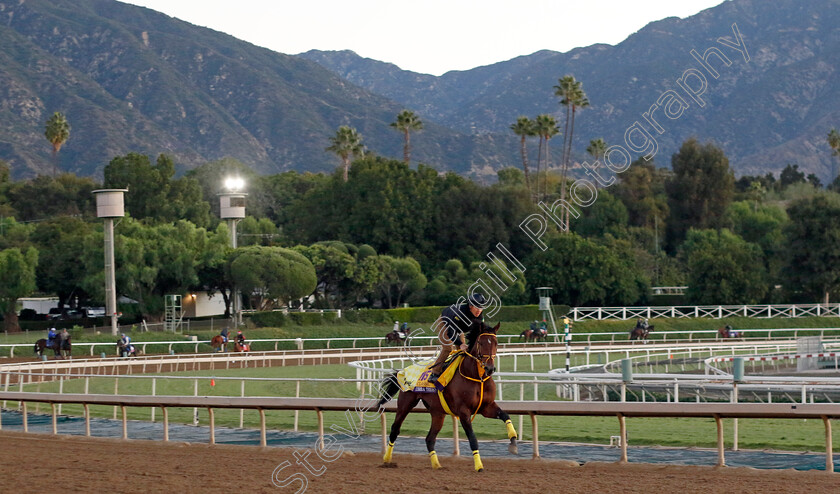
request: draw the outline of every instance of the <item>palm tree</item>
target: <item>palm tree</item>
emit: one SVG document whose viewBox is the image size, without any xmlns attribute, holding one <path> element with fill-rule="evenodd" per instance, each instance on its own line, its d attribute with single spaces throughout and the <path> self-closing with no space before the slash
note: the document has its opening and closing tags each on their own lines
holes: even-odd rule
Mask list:
<svg viewBox="0 0 840 494">
<path fill-rule="evenodd" d="M 361 136 L 354 128 L 347 126 L 340 126 L 337 131 L 335 136 L 330 138 L 331 145 L 324 150 L 333 152 L 341 158 L 344 170 L 343 175 L 344 182 L 347 182 L 349 176 L 350 156 L 359 157 L 364 155 L 364 147 L 362 143 Z"/>
<path fill-rule="evenodd" d="M 46 121 L 45 136 L 52 146 L 52 153 L 54 165 L 53 176 L 57 171 L 57 154 L 64 143 L 69 139 L 71 127 L 63 114 L 59 112 L 56 112 Z"/>
<path fill-rule="evenodd" d="M 541 114 L 536 117 L 535 122 L 535 130 L 541 141 L 545 143 L 545 167 L 543 181 L 545 191 L 547 194 L 547 174 L 550 161 L 549 146 L 549 139 L 559 133 L 559 128 L 554 117 L 548 114 Z M 542 199 L 539 182 L 539 174 L 538 172 L 537 183 L 537 200 Z M 540 168 L 538 164 L 538 169 Z"/>
<path fill-rule="evenodd" d="M 560 79 L 558 85 L 554 87 L 556 96 L 560 96 L 562 105 L 566 106 L 567 113 L 566 128 L 568 133 L 564 137 L 564 143 L 565 145 L 561 178 L 561 199 L 565 201 L 566 193 L 566 180 L 571 157 L 575 117 L 577 109 L 585 108 L 589 106 L 589 101 L 582 87 L 582 83 L 575 80 L 574 76 L 568 75 Z M 565 212 L 566 225 L 569 225 L 569 212 L 567 208 Z"/>
<path fill-rule="evenodd" d="M 827 139 L 829 145 L 833 151 L 833 155 L 840 157 L 840 134 L 836 129 L 832 128 L 828 134 Z M 833 182 L 836 178 L 838 174 L 835 171 L 835 167 L 833 164 L 832 169 L 832 175 L 831 179 L 829 183 L 833 184 Z"/>
<path fill-rule="evenodd" d="M 410 132 L 414 130 L 419 130 L 423 129 L 423 123 L 412 111 L 404 110 L 397 115 L 397 120 L 389 125 L 404 133 L 404 161 L 407 165 L 410 161 Z"/>
<path fill-rule="evenodd" d="M 596 163 L 601 161 L 607 148 L 607 145 L 603 138 L 596 139 L 590 140 L 590 144 L 587 148 L 587 152 L 596 160 Z"/>
<path fill-rule="evenodd" d="M 510 126 L 515 135 L 520 136 L 521 140 L 521 144 L 520 148 L 522 159 L 526 186 L 530 192 L 531 190 L 527 157 L 526 141 L 527 137 L 531 137 L 536 135 L 535 130 L 535 122 L 527 117 L 525 116 L 520 116 L 515 123 Z"/>
</svg>

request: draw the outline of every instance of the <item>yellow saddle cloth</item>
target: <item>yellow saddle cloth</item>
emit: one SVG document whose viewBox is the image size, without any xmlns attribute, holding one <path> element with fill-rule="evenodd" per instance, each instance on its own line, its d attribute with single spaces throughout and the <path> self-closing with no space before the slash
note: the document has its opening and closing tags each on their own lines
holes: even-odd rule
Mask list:
<svg viewBox="0 0 840 494">
<path fill-rule="evenodd" d="M 450 354 L 445 363 L 446 368 L 437 381 L 438 387 L 436 388 L 435 384 L 427 381 L 432 372 L 429 367 L 434 363 L 433 359 L 419 362 L 400 370 L 397 374 L 397 379 L 402 391 L 411 391 L 421 393 L 429 393 L 437 391 L 444 388 L 451 380 L 464 357 L 462 353 L 458 352 L 454 352 Z"/>
</svg>

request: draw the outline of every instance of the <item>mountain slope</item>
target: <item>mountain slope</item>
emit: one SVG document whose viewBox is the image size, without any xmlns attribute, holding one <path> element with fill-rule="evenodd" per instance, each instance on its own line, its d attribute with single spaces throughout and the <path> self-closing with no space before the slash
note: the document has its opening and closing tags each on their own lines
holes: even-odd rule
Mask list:
<svg viewBox="0 0 840 494">
<path fill-rule="evenodd" d="M 665 132 L 657 137 L 659 163 L 668 163 L 681 142 L 690 136 L 713 140 L 725 150 L 735 168 L 742 174 L 781 170 L 787 162 L 797 162 L 804 169 L 827 179 L 834 162 L 824 138 L 831 126 L 840 126 L 840 28 L 840 2 L 833 0 L 798 1 L 732 0 L 685 19 L 670 18 L 651 23 L 616 46 L 595 45 L 562 53 L 545 51 L 469 71 L 446 73 L 438 78 L 399 71 L 396 67 L 363 59 L 349 52 L 308 52 L 300 56 L 314 60 L 355 84 L 384 95 L 460 131 L 505 134 L 519 115 L 550 113 L 565 118 L 552 89 L 558 78 L 570 73 L 583 82 L 592 105 L 577 116 L 575 135 L 575 148 L 582 153 L 591 138 L 603 137 L 610 145 L 623 143 L 625 130 L 637 121 L 653 130 L 642 117 L 666 89 L 680 90 L 676 82 L 688 68 L 703 69 L 690 54 L 691 49 L 703 54 L 708 47 L 716 47 L 732 61 L 728 68 L 712 55 L 711 62 L 721 75 L 716 80 L 706 73 L 707 85 L 702 109 L 682 92 L 690 106 L 678 120 L 663 119 Z M 733 39 L 732 23 L 737 24 L 749 54 L 747 62 L 740 53 L 716 41 L 721 37 Z"/>
<path fill-rule="evenodd" d="M 98 174 L 112 157 L 129 151 L 173 153 L 180 165 L 188 167 L 230 155 L 265 173 L 289 169 L 332 170 L 339 161 L 324 150 L 339 124 L 357 126 L 369 148 L 383 155 L 401 156 L 401 136 L 388 126 L 402 106 L 347 82 L 313 62 L 263 49 L 208 29 L 200 28 L 153 11 L 108 0 L 0 2 L 0 40 L 7 49 L 0 56 L 0 115 L 6 124 L 0 131 L 0 158 L 12 162 L 15 177 L 51 170 L 49 147 L 42 135 L 44 123 L 53 111 L 64 111 L 72 126 L 71 137 L 59 153 L 60 168 L 82 174 Z M 430 122 L 420 139 L 415 140 L 413 157 L 431 165 L 463 172 L 495 164 L 511 139 L 466 136 Z"/>
</svg>

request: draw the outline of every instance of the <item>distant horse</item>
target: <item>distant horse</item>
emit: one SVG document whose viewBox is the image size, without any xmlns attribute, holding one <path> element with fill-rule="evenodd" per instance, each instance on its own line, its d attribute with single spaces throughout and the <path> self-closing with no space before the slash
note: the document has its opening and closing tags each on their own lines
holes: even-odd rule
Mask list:
<svg viewBox="0 0 840 494">
<path fill-rule="evenodd" d="M 718 329 L 718 336 L 725 339 L 730 338 L 736 338 L 740 335 L 729 325 L 724 326 Z"/>
<path fill-rule="evenodd" d="M 525 330 L 519 335 L 520 339 L 523 338 L 526 343 L 530 341 L 544 341 L 547 337 L 547 331 L 540 328 L 534 330 L 529 328 Z"/>
<path fill-rule="evenodd" d="M 630 340 L 647 340 L 650 332 L 654 331 L 654 325 L 651 325 L 646 328 L 636 327 L 630 331 Z"/>
<path fill-rule="evenodd" d="M 385 336 L 386 342 L 391 343 L 399 345 L 405 342 L 410 332 L 410 328 L 406 327 L 403 331 L 391 331 Z"/>
<path fill-rule="evenodd" d="M 132 344 L 125 345 L 122 340 L 118 340 L 117 345 L 118 350 L 118 354 L 122 357 L 137 356 L 136 347 Z"/>
<path fill-rule="evenodd" d="M 509 416 L 495 402 L 496 386 L 491 376 L 495 370 L 494 361 L 496 355 L 498 324 L 493 328 L 481 323 L 468 336 L 469 348 L 459 366 L 458 371 L 442 392 L 420 393 L 412 391 L 400 391 L 397 403 L 397 411 L 390 433 L 388 445 L 383 460 L 386 465 L 391 463 L 394 444 L 400 432 L 401 426 L 410 411 L 422 400 L 431 415 L 431 427 L 425 440 L 433 469 L 441 468 L 435 449 L 436 438 L 448 413 L 458 417 L 468 438 L 473 455 L 475 471 L 483 471 L 483 465 L 480 458 L 478 443 L 471 424 L 475 415 L 480 414 L 489 418 L 498 418 L 505 423 L 510 441 L 509 452 L 518 455 L 517 435 Z M 380 410 L 400 388 L 395 372 L 391 372 L 381 383 L 382 395 L 379 401 Z"/>
<path fill-rule="evenodd" d="M 217 352 L 221 351 L 222 352 L 226 351 L 226 343 L 221 335 L 215 335 L 210 341 L 210 346 Z"/>
<path fill-rule="evenodd" d="M 250 345 L 247 344 L 243 338 L 240 342 L 240 338 L 236 338 L 233 342 L 234 345 L 233 350 L 236 352 L 249 352 L 250 350 Z"/>
<path fill-rule="evenodd" d="M 34 352 L 41 357 L 46 349 L 52 349 L 54 352 L 54 356 L 56 359 L 65 357 L 64 351 L 67 357 L 72 357 L 72 349 L 71 338 L 69 337 L 62 341 L 59 336 L 52 340 L 52 345 L 48 345 L 46 339 L 38 339 L 34 345 Z"/>
</svg>

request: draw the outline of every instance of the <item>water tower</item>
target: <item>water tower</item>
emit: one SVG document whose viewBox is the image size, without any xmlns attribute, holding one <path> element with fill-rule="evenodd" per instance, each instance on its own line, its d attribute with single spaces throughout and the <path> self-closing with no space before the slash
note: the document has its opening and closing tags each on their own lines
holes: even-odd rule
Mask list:
<svg viewBox="0 0 840 494">
<path fill-rule="evenodd" d="M 115 276 L 114 255 L 114 218 L 124 218 L 124 194 L 129 189 L 101 189 L 92 191 L 96 199 L 97 217 L 104 219 L 104 250 L 105 272 L 105 292 L 106 314 L 111 320 L 111 330 L 113 335 L 118 335 Z"/>
<path fill-rule="evenodd" d="M 230 177 L 225 180 L 224 185 L 225 191 L 219 194 L 220 200 L 220 218 L 227 222 L 231 237 L 231 247 L 237 249 L 237 236 L 236 223 L 245 217 L 245 199 L 247 194 L 241 191 L 244 189 L 244 179 L 237 177 Z M 241 303 L 239 291 L 235 289 L 233 295 L 234 324 L 237 325 L 241 324 Z"/>
</svg>

